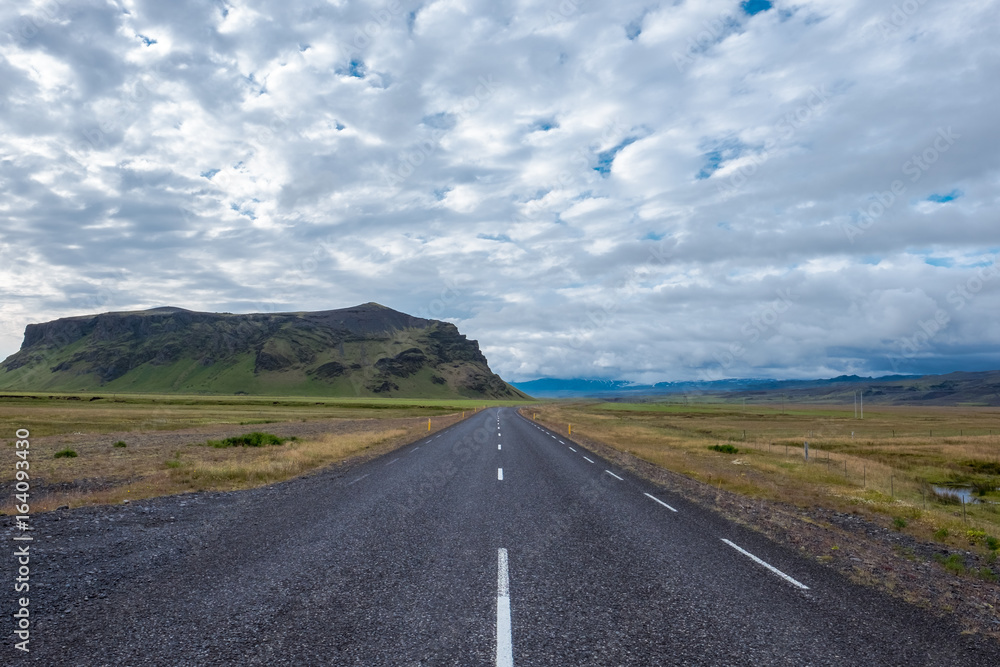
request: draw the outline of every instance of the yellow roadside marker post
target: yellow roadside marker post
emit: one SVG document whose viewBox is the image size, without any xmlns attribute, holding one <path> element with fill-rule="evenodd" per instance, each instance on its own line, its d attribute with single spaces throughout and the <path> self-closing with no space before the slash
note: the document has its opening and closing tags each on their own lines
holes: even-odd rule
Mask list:
<svg viewBox="0 0 1000 667">
<path fill-rule="evenodd" d="M 431 429 L 431 420 L 432 419 L 428 418 L 428 431 L 432 430 Z"/>
<path fill-rule="evenodd" d="M 568 435 L 571 435 L 571 424 L 568 424 Z"/>
</svg>

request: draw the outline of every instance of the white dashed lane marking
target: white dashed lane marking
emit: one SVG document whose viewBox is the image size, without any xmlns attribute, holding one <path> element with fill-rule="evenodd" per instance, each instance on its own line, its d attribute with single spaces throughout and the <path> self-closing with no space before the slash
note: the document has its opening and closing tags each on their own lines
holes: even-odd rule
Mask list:
<svg viewBox="0 0 1000 667">
<path fill-rule="evenodd" d="M 809 587 L 805 585 L 784 573 L 735 544 L 727 539 L 722 539 L 722 541 L 733 548 L 792 584 L 803 590 L 809 590 Z"/>
<path fill-rule="evenodd" d="M 647 493 L 644 494 L 644 495 L 670 510 L 677 513 L 677 510 L 661 500 Z"/>
<path fill-rule="evenodd" d="M 511 626 L 511 611 L 509 589 L 508 556 L 506 548 L 499 548 L 498 553 L 498 583 L 497 606 L 496 667 L 513 667 L 512 633 Z"/>
</svg>

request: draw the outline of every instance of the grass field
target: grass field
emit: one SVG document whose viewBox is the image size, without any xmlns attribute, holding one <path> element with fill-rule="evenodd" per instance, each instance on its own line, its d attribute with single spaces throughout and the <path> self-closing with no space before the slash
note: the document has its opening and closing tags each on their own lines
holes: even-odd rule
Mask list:
<svg viewBox="0 0 1000 667">
<path fill-rule="evenodd" d="M 47 511 L 59 506 L 103 503 L 203 490 L 235 490 L 285 480 L 358 455 L 385 451 L 420 438 L 430 430 L 437 431 L 485 407 L 508 404 L 500 401 L 389 399 L 331 399 L 239 396 L 215 397 L 172 395 L 44 394 L 8 393 L 0 397 L 0 430 L 8 475 L 0 478 L 0 488 L 12 487 L 15 459 L 15 431 L 26 428 L 31 434 L 32 511 Z M 223 437 L 257 431 L 289 435 L 284 444 L 255 447 L 216 447 L 211 442 Z M 13 492 L 0 499 L 0 512 L 12 513 Z"/>
<path fill-rule="evenodd" d="M 819 505 L 845 511 L 890 515 L 897 528 L 956 546 L 980 548 L 996 556 L 1000 531 L 1000 409 L 967 407 L 902 407 L 866 406 L 864 420 L 854 418 L 853 406 L 747 406 L 728 404 L 585 403 L 546 403 L 523 410 L 549 427 L 593 439 L 670 470 L 745 495 L 792 503 L 804 507 Z M 971 502 L 934 489 L 961 491 Z M 720 445 L 735 447 L 735 454 L 711 449 Z M 809 444 L 809 462 L 805 458 L 805 442 Z"/>
<path fill-rule="evenodd" d="M 180 395 L 79 393 L 69 394 L 9 392 L 0 395 L 0 438 L 13 438 L 14 430 L 27 427 L 35 437 L 69 433 L 95 433 L 125 431 L 169 430 L 214 424 L 244 424 L 337 418 L 352 419 L 412 417 L 429 417 L 493 406 L 523 404 L 524 401 L 483 401 L 467 399 L 342 398 Z"/>
</svg>

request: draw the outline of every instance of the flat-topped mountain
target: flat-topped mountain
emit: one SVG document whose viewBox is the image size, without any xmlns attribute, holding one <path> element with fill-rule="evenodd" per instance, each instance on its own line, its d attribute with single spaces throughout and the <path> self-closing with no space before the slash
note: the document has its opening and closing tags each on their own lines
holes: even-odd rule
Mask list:
<svg viewBox="0 0 1000 667">
<path fill-rule="evenodd" d="M 21 349 L 0 364 L 0 389 L 31 391 L 93 391 L 342 396 L 455 397 L 510 399 L 527 398 L 492 372 L 476 341 L 468 339 L 451 323 L 414 317 L 372 302 L 350 308 L 315 312 L 253 314 L 203 313 L 173 307 L 72 317 L 27 326 Z"/>
</svg>

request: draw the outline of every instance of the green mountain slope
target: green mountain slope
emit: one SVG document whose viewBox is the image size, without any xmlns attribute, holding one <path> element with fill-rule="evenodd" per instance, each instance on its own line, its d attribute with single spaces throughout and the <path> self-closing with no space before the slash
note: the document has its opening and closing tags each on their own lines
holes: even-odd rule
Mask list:
<svg viewBox="0 0 1000 667">
<path fill-rule="evenodd" d="M 527 398 L 492 372 L 476 341 L 468 340 L 453 324 L 413 317 L 374 303 L 349 308 L 317 312 L 236 315 L 196 312 L 175 308 L 73 317 L 27 326 L 21 349 L 0 364 L 0 389 L 31 391 L 77 391 L 156 392 L 277 395 L 514 398 Z"/>
</svg>

